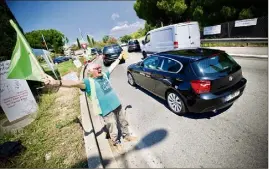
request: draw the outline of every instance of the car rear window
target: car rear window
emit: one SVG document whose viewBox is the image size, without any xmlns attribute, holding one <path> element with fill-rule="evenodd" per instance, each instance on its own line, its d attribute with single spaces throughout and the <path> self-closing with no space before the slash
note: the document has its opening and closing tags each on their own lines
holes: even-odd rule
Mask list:
<svg viewBox="0 0 269 169">
<path fill-rule="evenodd" d="M 198 75 L 202 75 L 206 76 L 215 75 L 223 73 L 228 73 L 232 71 L 235 68 L 239 66 L 234 60 L 232 57 L 225 53 L 220 53 L 212 57 L 207 57 L 203 59 L 197 61 L 193 63 L 193 66 L 195 71 Z"/>
<path fill-rule="evenodd" d="M 108 46 L 104 47 L 103 52 L 105 54 L 118 53 L 122 51 L 122 48 L 120 46 L 116 45 L 112 46 Z"/>
</svg>

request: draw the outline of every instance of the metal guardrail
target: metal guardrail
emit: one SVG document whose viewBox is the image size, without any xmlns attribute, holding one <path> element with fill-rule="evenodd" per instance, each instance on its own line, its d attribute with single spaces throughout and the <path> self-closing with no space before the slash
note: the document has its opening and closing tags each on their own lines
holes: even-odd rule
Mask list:
<svg viewBox="0 0 269 169">
<path fill-rule="evenodd" d="M 219 39 L 201 39 L 201 43 L 208 43 L 212 42 L 216 43 L 229 42 L 239 43 L 237 42 L 253 43 L 268 43 L 268 38 L 223 38 Z"/>
<path fill-rule="evenodd" d="M 239 43 L 237 42 L 253 43 L 268 43 L 268 38 L 222 38 L 218 39 L 201 39 L 201 43 L 208 43 L 212 42 L 216 43 L 229 42 Z M 142 38 L 138 38 L 138 40 L 141 44 L 143 39 L 144 40 L 145 37 L 140 37 Z"/>
</svg>

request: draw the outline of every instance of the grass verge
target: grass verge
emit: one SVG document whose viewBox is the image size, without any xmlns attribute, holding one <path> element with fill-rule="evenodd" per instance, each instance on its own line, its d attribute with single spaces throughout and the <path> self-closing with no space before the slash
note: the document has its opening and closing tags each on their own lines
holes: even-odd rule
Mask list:
<svg viewBox="0 0 269 169">
<path fill-rule="evenodd" d="M 5 162 L 0 160 L 0 168 L 87 168 L 87 161 L 83 137 L 83 131 L 80 126 L 77 119 L 80 119 L 80 110 L 79 89 L 61 88 L 57 93 L 42 94 L 38 103 L 39 107 L 36 119 L 22 130 L 15 133 L 6 133 L 0 136 L 0 144 L 1 144 L 7 141 L 14 141 L 21 140 L 22 145 L 26 147 L 26 150 Z M 72 71 L 76 72 L 80 70 L 73 65 L 72 60 L 58 65 L 58 68 L 61 75 L 64 75 Z"/>
<path fill-rule="evenodd" d="M 60 89 L 58 93 L 49 94 L 45 94 L 41 97 L 41 101 L 39 104 L 39 111 L 36 120 L 19 132 L 15 133 L 8 133 L 3 135 L 0 139 L 0 144 L 7 141 L 21 140 L 26 149 L 19 155 L 8 160 L 8 162 L 2 163 L 0 161 L 0 168 L 71 168 L 75 166 L 78 167 L 87 167 L 83 137 L 83 133 L 79 125 L 76 121 L 80 114 L 79 93 L 78 89 Z M 81 161 L 85 161 L 85 163 L 81 163 Z"/>
</svg>

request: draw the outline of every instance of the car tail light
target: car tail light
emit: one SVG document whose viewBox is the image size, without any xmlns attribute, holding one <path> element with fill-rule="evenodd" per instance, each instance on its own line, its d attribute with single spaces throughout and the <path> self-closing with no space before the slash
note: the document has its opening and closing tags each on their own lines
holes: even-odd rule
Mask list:
<svg viewBox="0 0 269 169">
<path fill-rule="evenodd" d="M 176 41 L 174 41 L 174 48 L 178 48 L 178 42 Z"/>
<path fill-rule="evenodd" d="M 211 86 L 211 82 L 208 80 L 193 80 L 192 82 L 191 80 L 191 85 L 195 93 L 198 94 L 206 93 L 210 92 Z"/>
</svg>

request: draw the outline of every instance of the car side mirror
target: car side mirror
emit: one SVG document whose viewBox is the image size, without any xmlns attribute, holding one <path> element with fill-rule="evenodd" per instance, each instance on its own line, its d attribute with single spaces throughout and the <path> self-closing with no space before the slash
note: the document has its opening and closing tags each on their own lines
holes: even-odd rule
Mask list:
<svg viewBox="0 0 269 169">
<path fill-rule="evenodd" d="M 142 42 L 143 46 L 145 43 L 145 41 L 143 39 Z"/>
<path fill-rule="evenodd" d="M 144 67 L 144 63 L 142 61 L 140 64 L 141 67 Z"/>
</svg>

